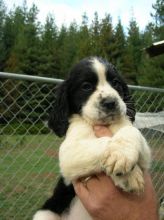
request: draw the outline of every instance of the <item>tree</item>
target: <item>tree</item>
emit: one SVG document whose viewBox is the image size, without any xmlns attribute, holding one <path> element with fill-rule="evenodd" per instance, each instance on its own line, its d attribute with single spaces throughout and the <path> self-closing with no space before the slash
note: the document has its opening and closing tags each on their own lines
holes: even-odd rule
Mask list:
<svg viewBox="0 0 164 220">
<path fill-rule="evenodd" d="M 88 18 L 85 12 L 82 17 L 82 23 L 79 29 L 78 40 L 77 56 L 77 60 L 79 60 L 87 56 L 91 56 L 92 54 L 91 36 L 90 31 L 88 25 Z"/>
<path fill-rule="evenodd" d="M 151 13 L 152 19 L 153 17 L 153 22 L 152 22 L 154 29 L 155 40 L 157 41 L 164 40 L 164 1 L 162 0 L 156 0 L 156 3 L 152 5 L 153 10 L 154 8 L 154 13 Z"/>
<path fill-rule="evenodd" d="M 36 22 L 36 18 L 38 11 L 37 7 L 34 5 L 28 10 L 24 2 L 23 6 L 21 8 L 20 6 L 15 8 L 15 10 L 10 11 L 10 12 L 6 20 L 5 30 L 4 32 L 5 40 L 4 38 L 5 45 L 7 49 L 7 57 L 5 66 L 5 70 L 7 71 L 18 72 L 16 73 L 23 72 L 29 74 L 38 74 L 35 70 L 36 65 L 33 64 L 36 63 L 38 57 L 39 57 L 37 53 L 39 44 L 38 31 L 39 24 Z"/>
<path fill-rule="evenodd" d="M 68 29 L 63 25 L 59 34 L 58 43 L 59 46 L 58 51 L 59 58 L 60 74 L 61 78 L 63 78 L 67 76 L 68 72 L 71 67 L 76 61 L 78 46 L 78 34 L 77 25 L 75 21 L 71 23 Z"/>
<path fill-rule="evenodd" d="M 164 87 L 164 64 L 163 62 L 164 58 L 164 54 L 162 54 L 156 57 L 152 58 L 149 57 L 144 54 L 143 54 L 141 63 L 140 68 L 140 74 L 138 78 L 138 80 L 141 85 L 159 87 Z M 147 47 L 151 45 L 155 41 L 164 40 L 164 2 L 161 0 L 157 0 L 156 2 L 152 7 L 155 13 L 151 13 L 153 20 L 151 23 L 146 26 L 145 31 L 143 35 L 143 47 Z"/>
<path fill-rule="evenodd" d="M 123 73 L 124 73 L 124 66 L 125 66 L 124 62 L 126 58 L 126 38 L 122 24 L 120 18 L 118 22 L 118 23 L 115 28 L 114 34 L 114 38 L 113 53 L 113 57 L 115 61 L 115 64 L 119 70 Z"/>
<path fill-rule="evenodd" d="M 93 20 L 90 28 L 91 38 L 92 54 L 94 55 L 98 55 L 96 56 L 100 55 L 101 50 L 100 45 L 100 26 L 99 21 L 98 14 L 96 11 L 94 15 L 94 20 Z"/>
<path fill-rule="evenodd" d="M 163 69 L 163 57 L 162 55 L 157 58 L 155 58 L 150 62 L 143 52 L 143 48 L 151 45 L 154 41 L 163 39 L 164 22 L 163 13 L 164 4 L 162 0 L 156 0 L 156 3 L 152 7 L 152 22 L 147 25 L 144 31 L 140 31 L 136 20 L 132 18 L 129 24 L 128 32 L 124 32 L 123 26 L 120 19 L 115 27 L 113 27 L 111 14 L 107 14 L 100 20 L 97 12 L 95 12 L 93 21 L 90 25 L 88 21 L 89 19 L 85 12 L 82 17 L 82 23 L 78 26 L 75 20 L 67 27 L 63 25 L 60 29 L 56 26 L 55 19 L 50 13 L 47 17 L 45 24 L 41 25 L 37 19 L 38 9 L 35 4 L 28 8 L 25 0 L 22 6 L 15 7 L 8 13 L 7 13 L 3 0 L 0 0 L 0 70 L 20 73 L 25 73 L 31 75 L 49 76 L 59 78 L 65 78 L 71 66 L 80 59 L 81 59 L 87 56 L 102 56 L 117 66 L 118 69 L 124 74 L 128 81 L 128 83 L 135 84 L 141 83 L 147 85 L 154 83 L 154 85 L 161 85 L 161 81 L 155 82 L 153 79 L 150 83 L 150 76 L 155 73 L 156 68 L 158 71 L 159 77 L 162 77 Z"/>
<path fill-rule="evenodd" d="M 56 77 L 58 78 L 59 76 L 59 67 L 58 65 L 59 61 L 57 45 L 58 35 L 58 29 L 55 23 L 55 18 L 50 14 L 49 14 L 46 19 L 46 22 L 42 31 L 41 38 L 40 49 L 39 47 L 40 53 L 40 62 L 38 68 L 39 73 L 44 76 L 46 74 L 47 76 Z"/>
<path fill-rule="evenodd" d="M 103 58 L 104 57 L 114 63 L 113 48 L 113 33 L 112 20 L 110 15 L 108 14 L 106 14 L 104 18 L 102 20 L 100 24 L 100 28 L 99 47 L 100 54 Z"/>
<path fill-rule="evenodd" d="M 4 36 L 3 37 L 4 33 L 4 26 L 6 15 L 6 8 L 4 3 L 3 0 L 0 0 L 0 52 L 1 50 L 0 57 L 0 71 L 3 71 L 4 66 L 3 64 L 5 60 L 6 56 L 5 49 L 4 40 L 3 42 Z"/>
<path fill-rule="evenodd" d="M 10 12 L 6 20 L 4 35 L 5 39 L 4 40 L 7 51 L 7 56 L 5 66 L 5 71 L 18 72 L 20 71 L 20 68 L 21 62 L 24 58 L 24 54 L 26 50 L 26 41 L 24 31 L 25 16 L 21 7 L 18 7 L 14 10 L 16 11 L 10 11 Z"/>
<path fill-rule="evenodd" d="M 127 40 L 126 49 L 126 50 L 125 69 L 125 74 L 129 84 L 138 84 L 137 78 L 139 70 L 139 67 L 141 59 L 141 54 L 142 48 L 140 34 L 139 28 L 135 19 L 133 18 L 132 18 L 129 24 Z"/>
</svg>

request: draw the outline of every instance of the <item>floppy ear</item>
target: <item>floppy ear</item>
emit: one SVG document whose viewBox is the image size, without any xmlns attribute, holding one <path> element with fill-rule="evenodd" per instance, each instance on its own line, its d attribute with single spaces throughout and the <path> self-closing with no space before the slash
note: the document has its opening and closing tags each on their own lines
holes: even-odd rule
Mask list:
<svg viewBox="0 0 164 220">
<path fill-rule="evenodd" d="M 129 90 L 127 84 L 124 89 L 124 97 L 123 99 L 126 104 L 127 108 L 127 112 L 126 113 L 130 120 L 133 122 L 135 121 L 135 116 L 136 112 L 134 102 L 131 95 L 130 96 Z"/>
<path fill-rule="evenodd" d="M 60 137 L 64 136 L 65 135 L 69 124 L 68 120 L 69 114 L 69 107 L 67 95 L 67 86 L 66 82 L 64 82 L 56 89 L 55 96 L 55 100 L 52 112 L 51 112 L 49 117 L 48 124 L 49 128 L 50 128 Z"/>
</svg>

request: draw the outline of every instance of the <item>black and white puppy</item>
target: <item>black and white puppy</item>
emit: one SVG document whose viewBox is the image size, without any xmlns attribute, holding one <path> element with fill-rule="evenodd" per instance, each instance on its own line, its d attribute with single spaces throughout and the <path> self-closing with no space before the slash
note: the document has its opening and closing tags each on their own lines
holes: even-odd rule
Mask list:
<svg viewBox="0 0 164 220">
<path fill-rule="evenodd" d="M 95 173 L 104 172 L 111 177 L 116 185 L 126 191 L 142 192 L 144 189 L 143 171 L 149 168 L 151 158 L 149 148 L 144 138 L 139 131 L 132 124 L 135 118 L 135 110 L 126 84 L 118 74 L 114 66 L 101 58 L 91 57 L 82 60 L 71 70 L 69 78 L 60 85 L 57 90 L 54 108 L 49 120 L 49 127 L 59 136 L 66 136 L 64 141 L 60 147 L 59 154 L 60 168 L 62 177 L 60 179 L 54 191 L 53 195 L 35 215 L 33 220 L 91 220 L 91 218 L 75 194 L 72 184 L 72 181 L 82 177 L 90 176 Z M 103 125 L 108 126 L 114 137 L 105 137 L 97 138 L 93 131 L 93 125 Z"/>
</svg>

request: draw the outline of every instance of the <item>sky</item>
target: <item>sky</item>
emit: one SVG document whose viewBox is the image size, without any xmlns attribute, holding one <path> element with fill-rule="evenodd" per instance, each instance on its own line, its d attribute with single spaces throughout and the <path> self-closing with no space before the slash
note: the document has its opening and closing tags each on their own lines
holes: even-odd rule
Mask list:
<svg viewBox="0 0 164 220">
<path fill-rule="evenodd" d="M 113 24 L 116 25 L 118 21 L 118 18 L 120 18 L 124 27 L 127 27 L 132 16 L 135 18 L 141 30 L 146 26 L 151 19 L 150 12 L 153 12 L 152 6 L 157 0 L 89 0 L 49 0 L 26 0 L 29 7 L 34 3 L 39 9 L 38 20 L 44 23 L 46 17 L 49 12 L 54 15 L 56 23 L 59 28 L 62 24 L 69 25 L 74 19 L 79 24 L 81 20 L 82 15 L 86 12 L 90 22 L 92 21 L 94 16 L 94 12 L 97 11 L 100 19 L 104 17 L 105 13 L 109 13 L 111 15 Z M 12 9 L 14 4 L 17 6 L 22 4 L 23 0 L 4 0 L 5 3 L 8 9 Z"/>
</svg>

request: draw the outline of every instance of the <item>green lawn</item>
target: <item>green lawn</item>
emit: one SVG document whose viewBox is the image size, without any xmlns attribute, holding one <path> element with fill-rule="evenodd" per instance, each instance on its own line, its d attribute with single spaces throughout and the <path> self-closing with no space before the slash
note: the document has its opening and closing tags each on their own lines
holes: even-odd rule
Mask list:
<svg viewBox="0 0 164 220">
<path fill-rule="evenodd" d="M 31 220 L 34 213 L 43 203 L 51 194 L 55 183 L 59 174 L 58 161 L 58 149 L 62 140 L 58 138 L 54 135 L 50 134 L 48 135 L 28 135 L 0 136 L 0 220 Z M 159 143 L 158 141 L 157 147 L 153 146 L 153 152 L 154 160 L 152 164 L 152 173 L 155 178 L 154 182 L 156 185 L 156 189 L 160 195 L 163 193 L 164 187 L 163 182 L 161 178 L 164 172 L 164 153 L 163 142 Z"/>
<path fill-rule="evenodd" d="M 58 164 L 58 148 L 60 144 L 61 140 L 57 138 L 53 135 L 29 135 L 25 137 L 18 135 L 13 136 L 0 136 L 0 193 L 0 220 L 11 220 L 16 219 L 18 220 L 31 219 L 32 215 L 36 209 L 40 207 L 40 206 L 51 193 L 59 173 Z"/>
</svg>

